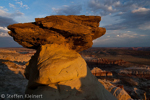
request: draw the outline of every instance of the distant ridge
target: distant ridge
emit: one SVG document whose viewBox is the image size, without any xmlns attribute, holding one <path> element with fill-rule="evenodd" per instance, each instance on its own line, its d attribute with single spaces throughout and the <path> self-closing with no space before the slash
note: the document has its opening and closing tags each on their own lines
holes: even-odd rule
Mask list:
<svg viewBox="0 0 150 100">
<path fill-rule="evenodd" d="M 150 47 L 91 47 L 94 48 L 105 48 L 118 49 L 123 49 L 132 50 L 145 51 L 150 51 Z"/>
</svg>

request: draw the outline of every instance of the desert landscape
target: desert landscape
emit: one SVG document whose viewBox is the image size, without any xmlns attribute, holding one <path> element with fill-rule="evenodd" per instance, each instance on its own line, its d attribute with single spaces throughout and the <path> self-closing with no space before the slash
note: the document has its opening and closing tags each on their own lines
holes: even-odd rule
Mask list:
<svg viewBox="0 0 150 100">
<path fill-rule="evenodd" d="M 0 7 L 0 100 L 150 100 L 150 33 L 150 1 L 146 0 L 1 0 Z"/>
<path fill-rule="evenodd" d="M 119 95 L 124 95 L 133 99 L 148 100 L 149 100 L 150 96 L 150 53 L 149 48 L 142 48 L 138 49 L 130 48 L 107 48 L 93 47 L 89 49 L 81 52 L 80 53 L 87 63 L 93 75 L 97 77 L 98 81 L 102 83 L 106 89 L 112 93 L 113 94 L 119 97 Z M 26 65 L 31 58 L 35 53 L 36 52 L 34 49 L 20 48 L 0 48 L 0 94 L 18 94 L 23 95 L 27 85 L 28 81 L 24 76 L 24 73 Z M 119 99 L 122 100 L 124 99 Z"/>
<path fill-rule="evenodd" d="M 116 47 L 112 48 L 106 47 L 92 47 L 93 43 L 93 40 L 104 35 L 107 29 L 98 26 L 101 20 L 101 16 L 83 16 L 85 15 L 77 16 L 73 15 L 67 16 L 60 16 L 48 16 L 44 18 L 35 18 L 35 22 L 25 23 L 24 24 L 20 23 L 7 26 L 9 30 L 8 34 L 13 37 L 14 40 L 24 47 L 20 48 L 0 48 L 0 81 L 1 79 L 0 87 L 3 89 L 0 89 L 1 98 L 5 100 L 14 99 L 37 100 L 41 99 L 46 100 L 52 99 L 53 100 L 118 100 L 133 100 L 131 99 L 150 100 L 150 47 Z"/>
</svg>

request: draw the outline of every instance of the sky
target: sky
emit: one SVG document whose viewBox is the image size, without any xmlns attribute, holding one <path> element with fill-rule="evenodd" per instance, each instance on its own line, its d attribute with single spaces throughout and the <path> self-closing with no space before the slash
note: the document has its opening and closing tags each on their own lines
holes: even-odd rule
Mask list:
<svg viewBox="0 0 150 100">
<path fill-rule="evenodd" d="M 19 44 L 14 41 L 12 37 L 8 35 L 8 31 L 7 26 L 11 24 L 18 23 L 34 22 L 35 17 L 36 18 L 40 18 L 52 15 L 74 15 L 101 16 L 100 28 L 101 27 L 107 28 L 106 29 L 106 34 L 103 36 L 93 41 L 93 47 L 150 47 L 150 0 L 0 0 L 0 47 L 21 47 Z"/>
</svg>

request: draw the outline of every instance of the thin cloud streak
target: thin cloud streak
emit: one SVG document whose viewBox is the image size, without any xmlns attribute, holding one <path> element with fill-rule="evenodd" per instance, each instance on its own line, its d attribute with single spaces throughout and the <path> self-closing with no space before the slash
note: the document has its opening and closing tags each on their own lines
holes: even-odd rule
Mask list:
<svg viewBox="0 0 150 100">
<path fill-rule="evenodd" d="M 28 5 L 24 5 L 22 1 L 18 2 L 15 3 L 20 5 L 20 7 L 27 9 L 29 9 Z"/>
</svg>

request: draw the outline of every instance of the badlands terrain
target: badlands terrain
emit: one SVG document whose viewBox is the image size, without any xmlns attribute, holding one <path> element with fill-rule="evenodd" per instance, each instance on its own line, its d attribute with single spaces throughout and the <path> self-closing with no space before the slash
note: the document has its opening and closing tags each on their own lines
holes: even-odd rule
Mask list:
<svg viewBox="0 0 150 100">
<path fill-rule="evenodd" d="M 110 92 L 117 98 L 120 100 L 135 99 L 145 100 L 149 100 L 150 98 L 150 48 L 90 48 L 90 49 L 82 51 L 80 53 L 87 63 L 93 75 L 95 75 L 100 83 Z M 24 76 L 24 73 L 26 65 L 36 51 L 32 49 L 20 48 L 0 48 L 0 94 L 20 94 L 20 95 L 24 94 L 28 81 Z M 1 99 L 4 100 L 8 100 L 6 99 Z"/>
<path fill-rule="evenodd" d="M 87 50 L 80 52 L 83 57 L 86 61 L 88 65 L 92 71 L 93 75 L 102 80 L 109 82 L 115 86 L 123 88 L 133 99 L 140 99 L 140 100 L 144 99 L 149 100 L 150 98 L 150 51 L 148 47 L 142 48 L 138 47 L 140 48 L 91 48 Z"/>
</svg>

